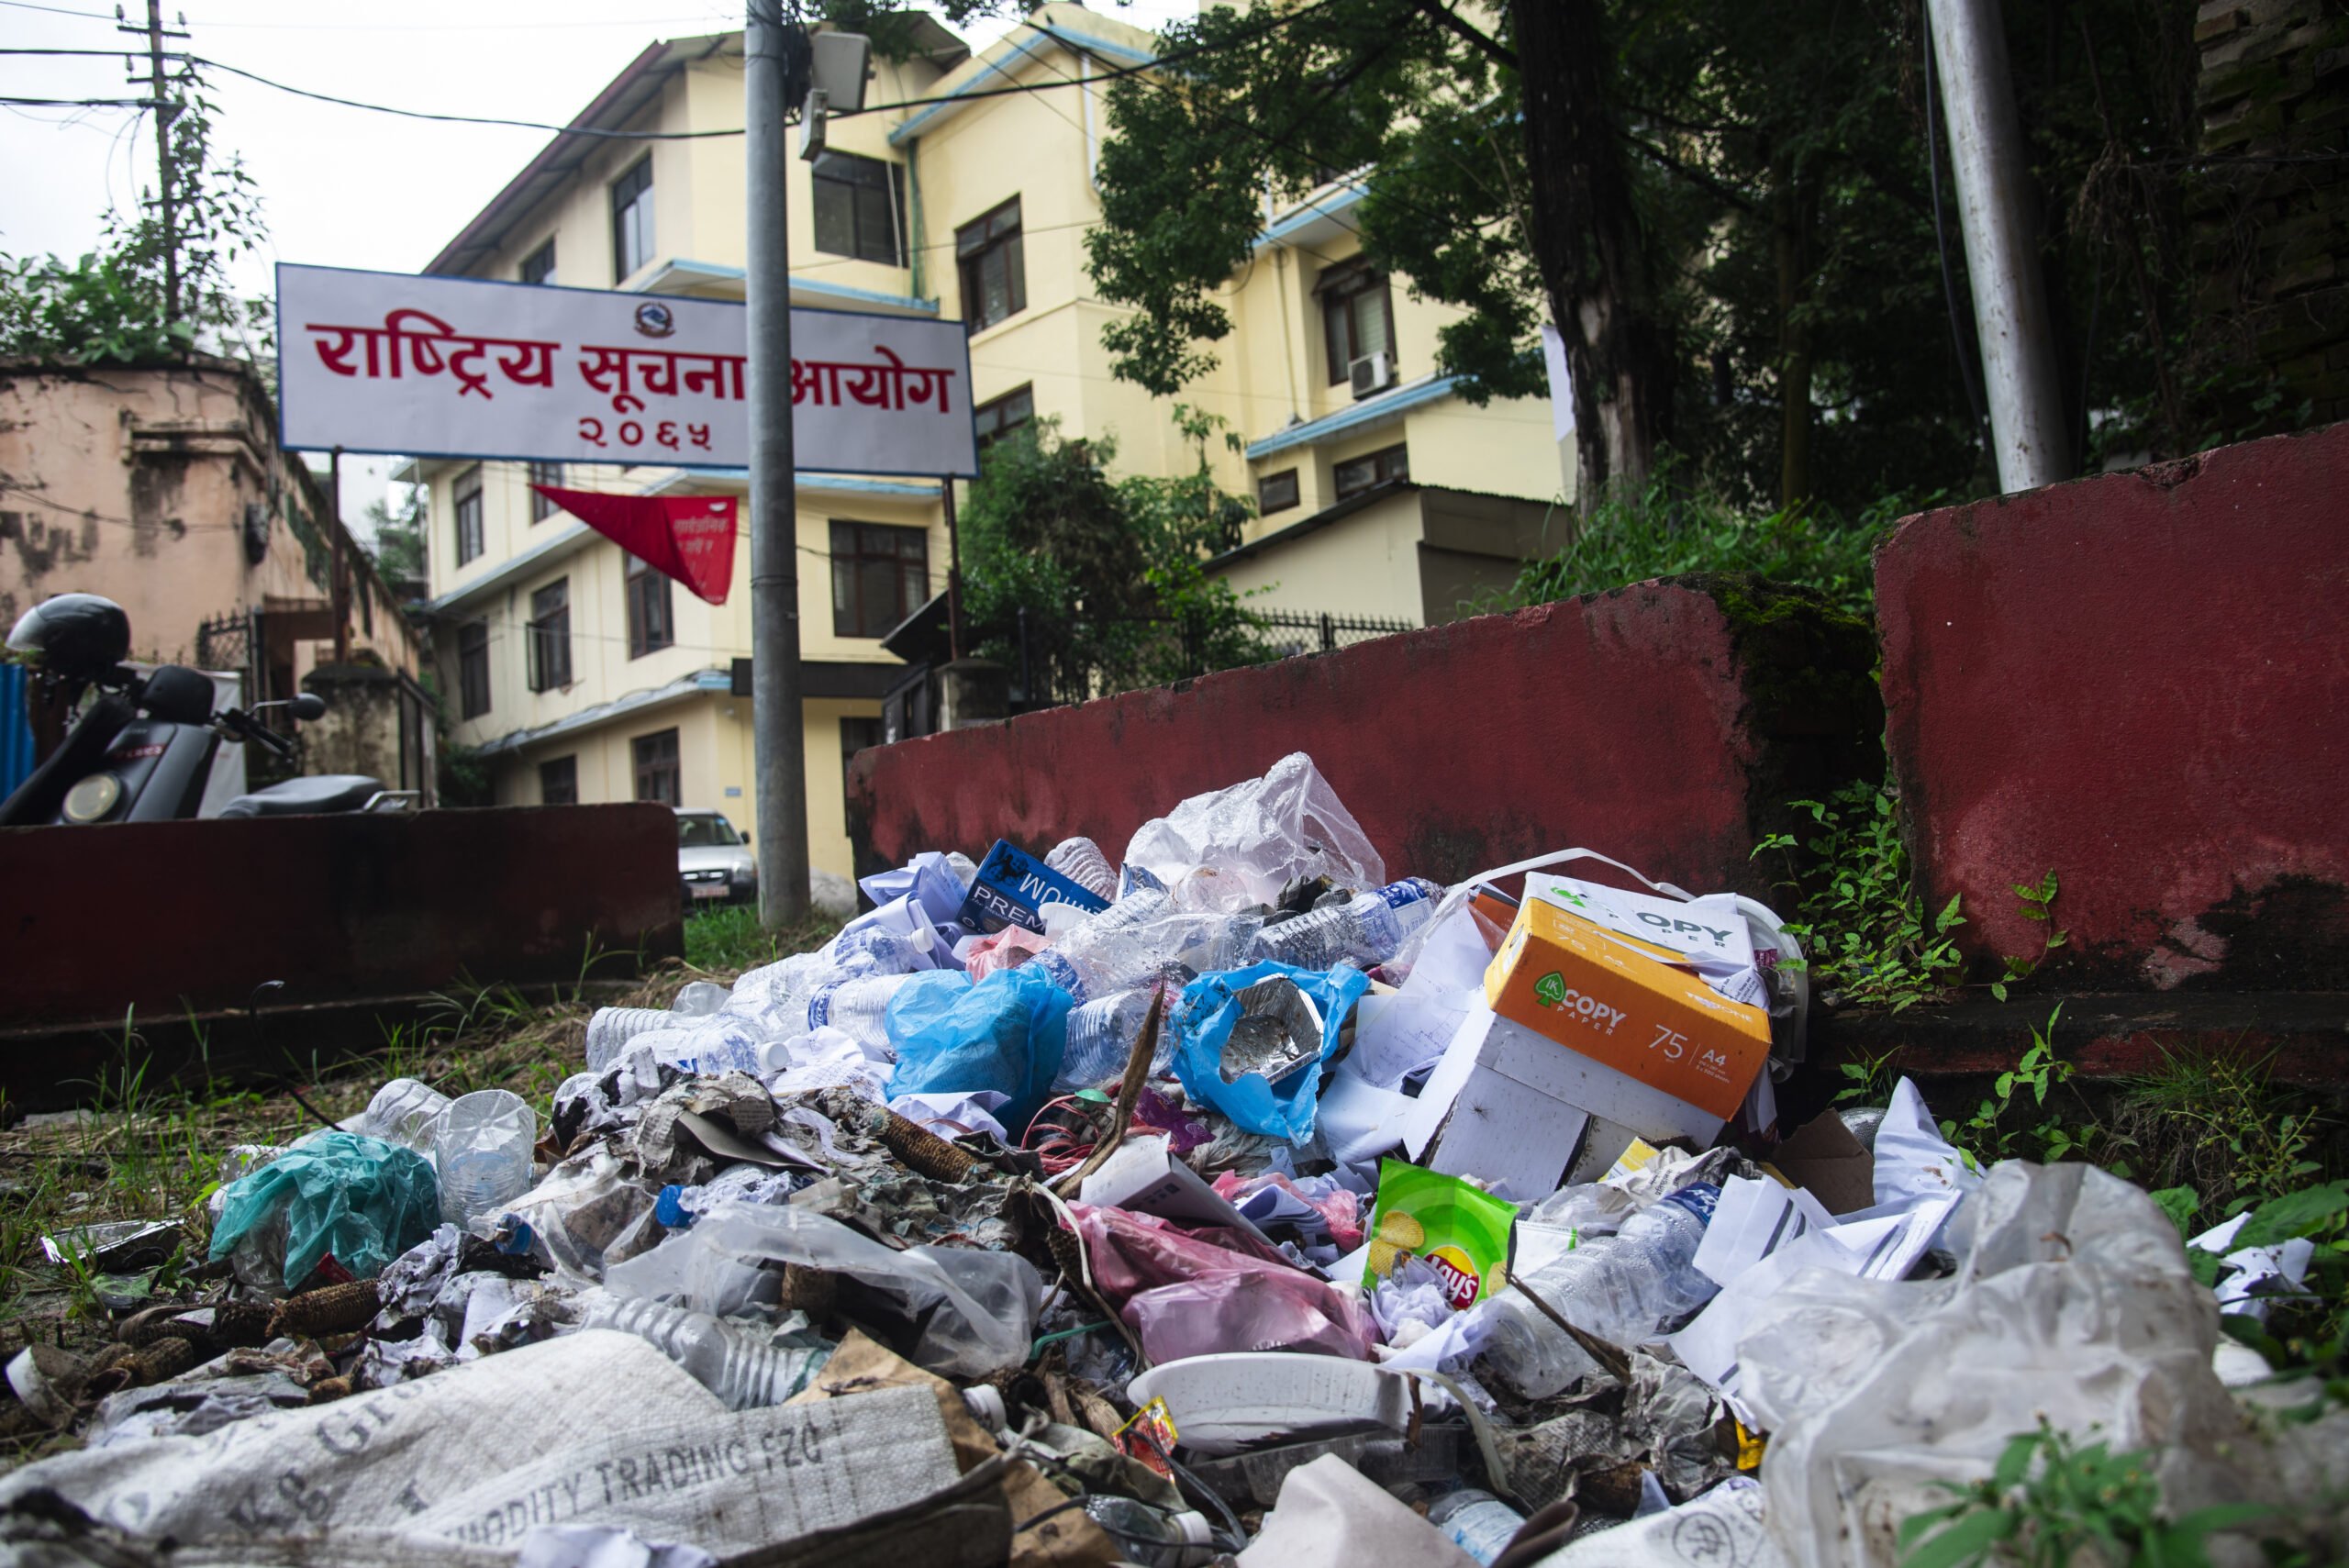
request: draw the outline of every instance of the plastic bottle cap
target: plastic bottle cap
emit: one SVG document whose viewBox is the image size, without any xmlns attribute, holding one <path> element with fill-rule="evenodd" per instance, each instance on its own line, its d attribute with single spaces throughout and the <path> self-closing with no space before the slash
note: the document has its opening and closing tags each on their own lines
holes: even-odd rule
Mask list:
<svg viewBox="0 0 2349 1568">
<path fill-rule="evenodd" d="M 1000 1390 L 989 1385 L 977 1385 L 962 1390 L 963 1401 L 973 1416 L 989 1431 L 1000 1430 L 1008 1425 L 1008 1409 Z"/>
<path fill-rule="evenodd" d="M 1189 1545 L 1211 1545 L 1210 1527 L 1205 1517 L 1197 1511 L 1185 1510 L 1168 1515 L 1169 1520 L 1181 1532 L 1183 1542 Z"/>
</svg>

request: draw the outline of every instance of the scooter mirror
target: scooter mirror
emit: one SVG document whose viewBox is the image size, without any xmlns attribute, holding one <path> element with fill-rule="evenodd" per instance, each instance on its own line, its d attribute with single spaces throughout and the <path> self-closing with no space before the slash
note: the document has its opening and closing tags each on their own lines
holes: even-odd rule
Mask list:
<svg viewBox="0 0 2349 1568">
<path fill-rule="evenodd" d="M 327 711 L 328 706 L 323 698 L 316 693 L 303 692 L 291 700 L 291 711 L 294 717 L 301 721 L 311 721 L 322 717 Z"/>
</svg>

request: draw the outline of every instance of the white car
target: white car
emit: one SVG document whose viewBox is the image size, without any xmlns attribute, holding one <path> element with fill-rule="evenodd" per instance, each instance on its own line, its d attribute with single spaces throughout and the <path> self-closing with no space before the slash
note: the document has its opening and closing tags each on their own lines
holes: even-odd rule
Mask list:
<svg viewBox="0 0 2349 1568">
<path fill-rule="evenodd" d="M 721 812 L 676 808 L 682 896 L 688 906 L 723 903 L 755 903 L 757 896 L 757 872 L 748 839 Z"/>
</svg>

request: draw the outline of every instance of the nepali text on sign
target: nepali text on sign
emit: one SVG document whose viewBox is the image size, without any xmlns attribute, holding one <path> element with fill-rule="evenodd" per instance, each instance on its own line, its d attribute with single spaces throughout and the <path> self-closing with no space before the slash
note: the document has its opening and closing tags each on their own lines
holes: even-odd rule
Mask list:
<svg viewBox="0 0 2349 1568">
<path fill-rule="evenodd" d="M 290 448 L 575 462 L 740 467 L 749 462 L 745 307 L 740 303 L 289 265 L 278 268 L 278 333 L 284 444 Z M 800 468 L 840 474 L 975 475 L 967 340 L 958 322 L 794 308 L 791 382 L 796 444 Z"/>
</svg>

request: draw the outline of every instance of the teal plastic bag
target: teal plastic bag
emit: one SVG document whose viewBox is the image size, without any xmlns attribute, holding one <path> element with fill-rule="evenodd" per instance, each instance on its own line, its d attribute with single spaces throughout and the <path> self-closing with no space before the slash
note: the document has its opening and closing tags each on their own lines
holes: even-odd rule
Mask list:
<svg viewBox="0 0 2349 1568">
<path fill-rule="evenodd" d="M 1304 970 L 1271 961 L 1233 971 L 1204 974 L 1186 987 L 1174 1019 L 1179 1037 L 1174 1069 L 1186 1092 L 1195 1100 L 1212 1106 L 1245 1130 L 1283 1138 L 1298 1146 L 1313 1137 L 1323 1065 L 1338 1046 L 1341 1030 L 1370 983 L 1363 971 L 1344 966 L 1326 972 Z M 1323 1024 L 1319 1053 L 1276 1086 L 1260 1073 L 1249 1073 L 1227 1084 L 1221 1071 L 1224 1048 L 1242 1013 L 1236 994 L 1257 982 L 1275 975 L 1289 978 L 1319 1008 Z"/>
<path fill-rule="evenodd" d="M 213 1262 L 228 1257 L 244 1237 L 283 1209 L 287 1243 L 282 1276 L 287 1290 L 297 1288 L 328 1254 L 355 1278 L 373 1278 L 391 1261 L 429 1237 L 440 1219 L 437 1184 L 431 1163 L 412 1150 L 377 1139 L 344 1132 L 325 1132 L 306 1141 L 229 1185 L 208 1253 Z"/>
<path fill-rule="evenodd" d="M 992 973 L 974 985 L 960 972 L 918 972 L 897 989 L 886 1008 L 885 1026 L 898 1055 L 887 1092 L 891 1097 L 912 1093 L 997 1091 L 1010 1096 L 1001 1118 L 1016 1134 L 1045 1102 L 1063 1056 L 1067 1017 L 1074 999 L 1041 971 L 1025 966 Z"/>
</svg>

